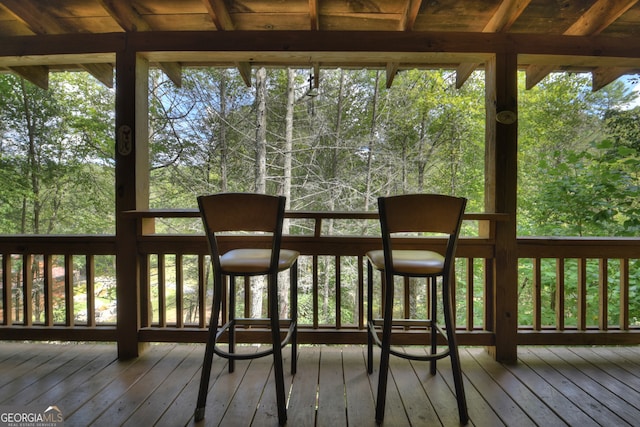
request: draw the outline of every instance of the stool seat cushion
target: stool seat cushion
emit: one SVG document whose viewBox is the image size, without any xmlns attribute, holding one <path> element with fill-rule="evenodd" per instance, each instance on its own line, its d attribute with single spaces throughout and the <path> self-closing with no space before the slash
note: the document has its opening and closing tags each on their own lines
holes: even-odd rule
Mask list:
<svg viewBox="0 0 640 427">
<path fill-rule="evenodd" d="M 392 250 L 392 256 L 394 273 L 400 275 L 423 275 L 440 274 L 443 272 L 445 257 L 437 252 L 425 250 Z M 366 255 L 376 270 L 382 271 L 385 269 L 384 250 L 374 250 L 368 252 Z"/>
<path fill-rule="evenodd" d="M 227 252 L 219 258 L 222 271 L 226 274 L 266 274 L 269 269 L 272 251 L 269 249 L 236 249 Z M 299 252 L 291 250 L 281 249 L 278 266 L 278 271 L 283 271 L 290 268 L 299 256 Z"/>
</svg>

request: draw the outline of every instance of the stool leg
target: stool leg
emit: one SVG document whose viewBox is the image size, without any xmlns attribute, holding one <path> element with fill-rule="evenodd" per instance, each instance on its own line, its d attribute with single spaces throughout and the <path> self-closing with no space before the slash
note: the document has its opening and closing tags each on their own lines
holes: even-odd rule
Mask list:
<svg viewBox="0 0 640 427">
<path fill-rule="evenodd" d="M 235 314 L 236 306 L 235 302 L 236 298 L 236 277 L 232 275 L 229 278 L 229 309 L 228 307 L 230 325 L 228 331 L 228 345 L 229 353 L 232 354 L 235 352 L 235 342 L 236 338 L 235 331 Z M 229 373 L 234 372 L 235 366 L 235 360 L 232 356 L 228 360 L 228 369 Z"/>
<path fill-rule="evenodd" d="M 368 303 L 367 308 L 367 370 L 370 375 L 373 371 L 373 341 L 372 332 L 371 328 L 373 327 L 373 270 L 372 266 L 370 262 L 368 262 L 367 270 L 368 274 L 367 281 L 367 299 Z"/>
<path fill-rule="evenodd" d="M 438 334 L 436 326 L 437 318 L 437 277 L 432 277 L 427 279 L 429 283 L 430 287 L 430 291 L 431 313 L 431 353 L 432 355 L 437 353 L 437 340 Z M 430 361 L 430 371 L 431 375 L 435 375 L 437 367 L 436 365 L 437 361 L 434 359 Z"/>
<path fill-rule="evenodd" d="M 449 286 L 447 282 L 443 282 L 443 307 L 449 352 L 451 360 L 452 370 L 459 413 L 460 423 L 466 425 L 469 419 L 464 388 L 463 379 L 458 350 L 455 333 L 455 324 L 453 316 L 452 301 L 449 290 Z M 449 280 L 447 276 L 444 276 L 443 281 Z"/>
<path fill-rule="evenodd" d="M 290 291 L 291 317 L 291 321 L 295 323 L 291 345 L 292 346 L 291 353 L 291 374 L 295 375 L 297 371 L 297 318 L 298 314 L 297 305 L 298 301 L 297 296 L 298 288 L 297 290 L 298 280 L 298 266 L 297 261 L 292 266 L 291 270 Z"/>
<path fill-rule="evenodd" d="M 394 286 L 393 275 L 385 272 L 384 280 L 385 292 L 384 304 L 383 327 L 381 355 L 379 373 L 378 387 L 376 409 L 376 414 L 375 418 L 377 423 L 382 423 L 384 418 L 389 364 L 393 315 Z"/>
<path fill-rule="evenodd" d="M 269 308 L 273 351 L 274 371 L 279 424 L 284 425 L 287 419 L 286 408 L 286 399 L 284 387 L 284 379 L 282 351 L 279 322 L 279 316 L 277 292 L 277 273 L 268 277 L 268 300 Z"/>
<path fill-rule="evenodd" d="M 194 416 L 196 421 L 201 421 L 204 417 L 209 383 L 217 331 L 218 327 L 218 323 L 221 307 L 222 287 L 221 278 L 216 275 L 214 279 L 214 295 L 212 311 L 209 327 L 209 331 L 202 368 L 197 403 Z"/>
</svg>

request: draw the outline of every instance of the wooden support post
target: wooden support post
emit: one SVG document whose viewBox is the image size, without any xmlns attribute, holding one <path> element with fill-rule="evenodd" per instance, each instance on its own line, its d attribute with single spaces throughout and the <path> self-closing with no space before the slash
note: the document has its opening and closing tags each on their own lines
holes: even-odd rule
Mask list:
<svg viewBox="0 0 640 427">
<path fill-rule="evenodd" d="M 486 140 L 485 163 L 485 208 L 488 212 L 509 214 L 509 220 L 497 222 L 495 232 L 496 250 L 493 266 L 493 283 L 488 283 L 492 288 L 494 299 L 492 324 L 487 325 L 495 334 L 495 346 L 488 348 L 489 353 L 500 362 L 509 363 L 517 361 L 517 330 L 518 318 L 517 278 L 516 211 L 517 189 L 517 55 L 513 53 L 499 53 L 486 63 Z"/>
<path fill-rule="evenodd" d="M 148 135 L 148 63 L 134 52 L 126 48 L 116 53 L 116 166 L 115 170 L 116 212 L 116 269 L 118 312 L 117 316 L 118 346 L 118 358 L 125 359 L 138 356 L 142 348 L 138 340 L 138 333 L 141 324 L 140 295 L 140 262 L 137 249 L 137 223 L 135 218 L 128 218 L 122 215 L 124 211 L 138 209 L 149 209 L 149 158 Z"/>
<path fill-rule="evenodd" d="M 4 273 L 2 276 L 2 299 L 3 307 L 1 325 L 10 326 L 13 324 L 12 312 L 13 314 L 13 303 L 11 275 L 12 267 L 12 263 L 11 254 L 5 252 L 2 255 L 2 268 Z"/>
</svg>

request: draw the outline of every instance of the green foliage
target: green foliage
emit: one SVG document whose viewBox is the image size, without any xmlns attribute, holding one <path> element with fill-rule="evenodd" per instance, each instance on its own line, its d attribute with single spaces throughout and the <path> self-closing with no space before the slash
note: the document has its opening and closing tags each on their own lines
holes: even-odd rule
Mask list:
<svg viewBox="0 0 640 427">
<path fill-rule="evenodd" d="M 637 131 L 636 112 L 615 110 L 629 102 L 628 95 L 616 82 L 608 92 L 588 93 L 586 82 L 577 77 L 553 74 L 537 88 L 521 94 L 520 118 L 519 191 L 518 197 L 519 215 L 519 235 L 601 236 L 627 236 L 637 232 L 638 153 L 633 147 L 633 135 Z"/>
<path fill-rule="evenodd" d="M 34 233 L 38 234 L 59 233 L 112 233 L 114 229 L 113 158 L 113 93 L 94 81 L 87 79 L 85 74 L 62 73 L 52 75 L 49 91 L 42 90 L 12 75 L 0 75 L 0 97 L 3 107 L 0 111 L 1 134 L 0 159 L 2 183 L 0 213 L 0 233 Z"/>
<path fill-rule="evenodd" d="M 565 327 L 577 327 L 579 311 L 578 306 L 579 287 L 578 278 L 579 261 L 574 259 L 564 259 L 564 269 L 559 273 L 556 260 L 542 259 L 540 265 L 539 316 L 542 327 L 556 326 L 558 316 L 564 323 Z M 601 320 L 599 309 L 604 298 L 608 308 L 606 321 L 611 325 L 617 325 L 619 321 L 620 309 L 620 266 L 618 261 L 607 263 L 607 291 L 606 295 L 601 294 L 599 281 L 602 265 L 596 260 L 584 260 L 585 266 L 585 303 L 586 311 L 584 315 L 587 328 L 597 326 Z M 519 266 L 519 323 L 523 325 L 532 325 L 535 313 L 533 301 L 537 298 L 534 286 L 533 263 L 524 261 Z M 629 267 L 630 273 L 629 306 L 632 324 L 638 324 L 640 305 L 640 296 L 638 292 L 640 260 L 631 260 Z M 562 276 L 564 283 L 562 298 L 564 305 L 564 310 L 561 314 L 557 305 L 558 279 L 558 273 Z"/>
<path fill-rule="evenodd" d="M 552 235 L 631 236 L 636 235 L 640 224 L 638 220 L 638 173 L 639 159 L 637 150 L 620 145 L 616 146 L 609 139 L 596 142 L 592 142 L 581 151 L 567 150 L 563 152 L 554 151 L 552 156 L 565 158 L 561 164 L 549 159 L 541 159 L 538 164 L 538 170 L 547 180 L 548 184 L 540 188 L 539 196 L 534 211 L 540 222 L 537 233 Z"/>
</svg>

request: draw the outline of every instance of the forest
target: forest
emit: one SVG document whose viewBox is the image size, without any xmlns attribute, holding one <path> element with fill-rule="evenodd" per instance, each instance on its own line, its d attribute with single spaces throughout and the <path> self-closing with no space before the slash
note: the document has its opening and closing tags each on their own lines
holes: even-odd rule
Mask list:
<svg viewBox="0 0 640 427">
<path fill-rule="evenodd" d="M 391 88 L 387 89 L 381 71 L 363 70 L 324 70 L 319 88 L 312 87 L 308 70 L 256 70 L 254 85 L 248 89 L 234 69 L 185 69 L 183 87 L 177 88 L 159 72 L 153 72 L 150 81 L 151 208 L 193 208 L 196 195 L 220 191 L 252 191 L 287 195 L 292 210 L 372 210 L 379 195 L 419 192 L 440 192 L 469 198 L 468 212 L 483 212 L 484 150 L 484 75 L 478 71 L 461 89 L 455 89 L 453 72 L 412 70 L 399 74 Z M 520 90 L 519 108 L 518 235 L 607 236 L 635 236 L 638 230 L 638 152 L 640 145 L 638 94 L 620 80 L 593 94 L 587 75 L 559 73 L 551 75 L 530 91 Z M 44 91 L 13 75 L 0 75 L 0 234 L 106 234 L 114 232 L 113 193 L 114 147 L 114 92 L 84 73 L 52 73 L 50 90 Z"/>
<path fill-rule="evenodd" d="M 153 69 L 149 82 L 150 103 L 149 120 L 151 208 L 195 208 L 197 195 L 223 191 L 243 191 L 286 195 L 290 210 L 375 211 L 377 196 L 417 192 L 433 192 L 468 197 L 467 212 L 483 212 L 485 113 L 483 72 L 476 71 L 460 90 L 455 88 L 455 73 L 450 70 L 410 70 L 399 73 L 391 88 L 386 88 L 383 70 L 323 70 L 317 89 L 308 70 L 255 69 L 253 85 L 248 88 L 234 69 L 185 68 L 181 88 Z M 592 93 L 588 74 L 552 73 L 532 90 L 524 90 L 524 74 L 519 75 L 518 145 L 518 236 L 637 236 L 640 229 L 640 119 L 639 94 L 632 89 L 638 77 L 618 81 Z M 114 92 L 82 72 L 51 73 L 49 90 L 44 91 L 15 76 L 0 73 L 0 234 L 113 234 L 115 230 L 114 195 Z M 195 221 L 184 224 L 159 223 L 158 232 L 201 233 L 201 223 Z M 640 312 L 639 277 L 632 284 L 634 313 Z M 526 309 L 520 315 L 526 324 Z"/>
</svg>

